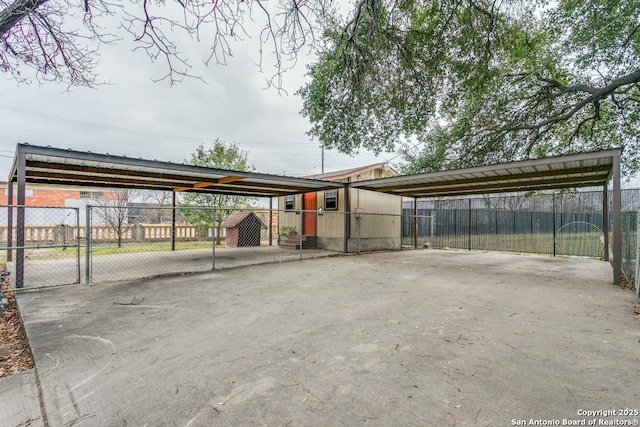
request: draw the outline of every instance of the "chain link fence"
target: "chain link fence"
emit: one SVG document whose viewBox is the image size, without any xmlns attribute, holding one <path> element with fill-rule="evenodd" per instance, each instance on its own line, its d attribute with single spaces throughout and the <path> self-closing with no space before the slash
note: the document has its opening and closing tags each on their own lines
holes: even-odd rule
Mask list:
<svg viewBox="0 0 640 427">
<path fill-rule="evenodd" d="M 21 206 L 15 205 L 11 206 L 3 205 L 0 208 L 0 260 L 6 263 L 9 271 L 13 274 L 11 281 L 13 288 L 17 285 L 32 288 L 44 287 L 80 283 L 81 255 L 80 241 L 84 238 L 84 229 L 79 226 L 79 210 L 74 208 Z M 19 215 L 24 215 L 24 245 L 18 246 L 18 231 L 16 224 Z M 21 268 L 16 260 L 24 254 L 24 263 Z"/>
<path fill-rule="evenodd" d="M 213 268 L 213 236 L 211 232 L 211 226 L 204 223 L 193 225 L 181 220 L 172 228 L 173 215 L 184 218 L 181 212 L 170 207 L 146 207 L 142 209 L 135 206 L 113 206 L 106 203 L 98 206 L 86 206 L 86 227 L 91 230 L 85 243 L 87 261 L 84 273 L 86 283 L 96 283 L 188 272 L 206 271 Z M 211 224 L 215 210 L 195 207 L 189 209 L 199 211 Z"/>
<path fill-rule="evenodd" d="M 205 271 L 248 265 L 289 261 L 347 253 L 429 247 L 582 256 L 599 258 L 603 256 L 602 191 L 588 192 L 454 199 L 419 200 L 414 212 L 413 202 L 405 202 L 399 214 L 380 214 L 369 212 L 346 213 L 332 210 L 240 209 L 233 208 L 126 206 L 89 206 L 84 209 L 70 208 L 13 207 L 0 210 L 0 219 L 7 225 L 10 211 L 13 216 L 12 243 L 0 249 L 12 272 L 16 271 L 15 261 L 18 250 L 23 250 L 25 255 L 23 281 L 28 288 L 73 283 L 97 283 L 170 274 Z M 640 208 L 640 190 L 623 190 L 623 270 L 628 280 L 634 281 L 637 262 L 637 212 Z M 16 248 L 17 231 L 15 226 L 20 208 L 25 214 L 25 247 Z M 9 228 L 0 228 L 0 238 L 7 243 Z"/>
<path fill-rule="evenodd" d="M 546 194 L 494 196 L 467 198 L 446 198 L 422 200 L 417 200 L 417 210 L 420 215 L 433 217 L 434 229 L 432 247 L 547 254 L 602 258 L 604 234 L 603 213 L 604 191 L 580 191 Z M 640 206 L 640 189 L 624 189 L 621 195 L 622 211 L 631 211 L 623 215 L 623 270 L 628 280 L 635 280 L 635 248 L 636 234 L 633 219 Z M 608 192 L 608 229 L 611 242 L 613 193 Z M 413 210 L 413 200 L 403 203 L 403 214 L 408 225 Z"/>
<path fill-rule="evenodd" d="M 625 277 L 629 282 L 635 284 L 637 296 L 640 298 L 640 286 L 638 286 L 638 278 L 639 274 L 638 267 L 639 263 L 638 257 L 640 253 L 638 250 L 638 244 L 640 241 L 638 238 L 638 221 L 640 218 L 637 211 L 623 212 L 621 215 L 622 241 L 622 270 Z"/>
<path fill-rule="evenodd" d="M 302 229 L 304 220 L 312 215 L 317 216 L 317 212 L 299 212 L 295 217 L 295 226 L 278 228 L 278 216 L 285 211 L 262 209 L 214 208 L 185 206 L 176 208 L 115 206 L 106 204 L 101 206 L 87 206 L 86 227 L 92 231 L 85 242 L 87 261 L 84 275 L 86 283 L 96 283 L 182 273 L 206 271 L 250 265 L 290 261 L 336 254 L 334 250 L 318 249 L 315 236 L 301 235 L 296 231 Z M 201 221 L 195 224 L 194 217 Z"/>
</svg>

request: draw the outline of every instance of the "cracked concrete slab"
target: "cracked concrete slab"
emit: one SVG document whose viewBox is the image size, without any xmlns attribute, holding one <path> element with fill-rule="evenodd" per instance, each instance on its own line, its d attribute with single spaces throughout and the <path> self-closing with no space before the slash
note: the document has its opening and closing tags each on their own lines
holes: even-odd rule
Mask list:
<svg viewBox="0 0 640 427">
<path fill-rule="evenodd" d="M 88 287 L 80 285 L 17 294 L 40 376 L 50 426 L 156 425 L 173 426 L 245 425 L 316 426 L 320 425 L 443 426 L 512 425 L 514 419 L 578 419 L 577 411 L 607 408 L 637 408 L 640 397 L 640 327 L 631 310 L 634 293 L 611 285 L 611 265 L 597 260 L 429 250 L 367 254 L 246 267 L 185 276 L 123 282 Z"/>
</svg>

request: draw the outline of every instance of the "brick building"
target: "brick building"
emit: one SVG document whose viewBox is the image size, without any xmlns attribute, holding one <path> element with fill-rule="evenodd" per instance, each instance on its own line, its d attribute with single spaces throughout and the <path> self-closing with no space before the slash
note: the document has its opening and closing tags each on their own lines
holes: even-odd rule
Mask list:
<svg viewBox="0 0 640 427">
<path fill-rule="evenodd" d="M 84 207 L 89 204 L 93 204 L 97 201 L 115 199 L 116 195 L 108 189 L 96 188 L 85 188 L 81 190 L 71 187 L 53 186 L 49 185 L 45 186 L 27 184 L 25 194 L 25 206 L 41 208 L 80 208 L 80 223 L 84 225 Z M 71 225 L 76 223 L 75 215 L 70 214 L 71 210 L 51 209 L 26 209 L 26 225 L 38 225 L 54 223 Z M 0 193 L 0 206 L 8 206 L 8 186 L 6 181 L 1 181 L 0 185 L 2 189 Z M 6 225 L 6 208 L 0 212 L 0 218 Z M 14 186 L 14 195 L 13 204 L 17 204 L 17 193 Z"/>
<path fill-rule="evenodd" d="M 99 200 L 112 198 L 109 192 L 102 189 L 80 190 L 68 187 L 42 186 L 28 184 L 26 188 L 25 201 L 25 206 L 56 207 L 69 207 L 68 200 Z M 0 183 L 2 190 L 0 193 L 0 205 L 8 205 L 8 186 L 6 181 Z M 17 203 L 16 191 L 14 187 L 14 197 L 13 204 Z"/>
</svg>

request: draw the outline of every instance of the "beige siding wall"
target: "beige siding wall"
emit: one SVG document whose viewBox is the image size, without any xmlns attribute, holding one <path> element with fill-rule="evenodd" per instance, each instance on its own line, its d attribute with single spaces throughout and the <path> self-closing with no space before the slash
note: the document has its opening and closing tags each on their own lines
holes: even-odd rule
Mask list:
<svg viewBox="0 0 640 427">
<path fill-rule="evenodd" d="M 302 209 L 302 194 L 294 195 L 294 211 L 284 211 L 285 205 L 285 198 L 281 196 L 278 200 L 278 208 L 280 211 L 278 215 L 279 223 L 279 227 L 294 227 L 300 233 L 300 226 L 301 216 L 295 213 L 295 210 Z"/>
<path fill-rule="evenodd" d="M 401 219 L 402 199 L 398 196 L 358 189 L 350 189 L 351 202 L 351 237 L 355 239 L 360 224 L 360 238 L 399 238 L 401 233 Z M 345 204 L 344 189 L 338 189 L 338 210 L 324 210 L 324 214 L 317 217 L 317 236 L 329 238 L 342 238 L 344 234 Z M 284 212 L 279 213 L 280 226 L 295 227 L 299 232 L 301 217 L 293 212 Z M 320 191 L 317 195 L 317 206 L 325 208 L 325 193 Z M 294 209 L 302 209 L 302 195 L 295 195 Z M 278 206 L 284 210 L 284 198 L 280 198 Z"/>
<path fill-rule="evenodd" d="M 342 238 L 344 235 L 344 218 L 345 204 L 344 189 L 338 189 L 338 206 L 337 210 L 326 210 L 325 193 L 321 191 L 318 195 L 317 202 L 318 207 L 322 206 L 324 210 L 323 215 L 317 217 L 317 234 L 319 237 L 336 238 Z"/>
<path fill-rule="evenodd" d="M 399 238 L 401 235 L 401 220 L 402 198 L 398 196 L 359 189 L 350 189 L 351 193 L 351 211 L 358 215 L 352 215 L 351 226 L 351 237 L 356 237 L 358 232 L 358 225 L 360 228 L 360 238 Z"/>
</svg>

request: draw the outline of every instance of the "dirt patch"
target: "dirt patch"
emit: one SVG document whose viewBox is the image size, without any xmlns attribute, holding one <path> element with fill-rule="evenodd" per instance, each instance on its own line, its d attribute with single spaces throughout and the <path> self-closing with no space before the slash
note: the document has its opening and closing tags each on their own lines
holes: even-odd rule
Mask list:
<svg viewBox="0 0 640 427">
<path fill-rule="evenodd" d="M 8 305 L 3 311 L 0 317 L 0 359 L 0 378 L 28 370 L 34 367 L 32 357 L 28 346 L 24 329 L 17 306 L 15 297 L 13 293 L 10 289 L 10 279 L 6 272 L 6 268 L 2 268 L 0 272 L 2 280 L 1 286 L 3 297 L 7 299 Z"/>
</svg>

